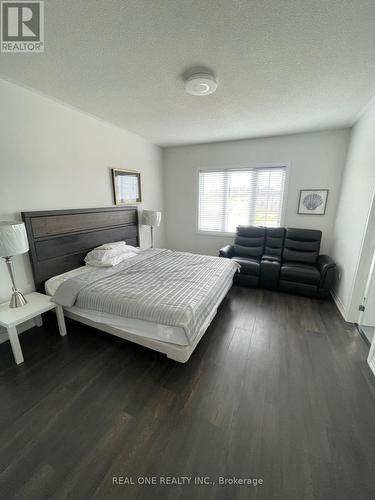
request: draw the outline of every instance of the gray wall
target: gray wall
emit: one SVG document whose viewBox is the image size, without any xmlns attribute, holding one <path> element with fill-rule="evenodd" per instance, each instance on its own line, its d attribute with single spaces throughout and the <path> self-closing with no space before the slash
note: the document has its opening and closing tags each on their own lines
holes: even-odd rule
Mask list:
<svg viewBox="0 0 375 500">
<path fill-rule="evenodd" d="M 289 163 L 289 177 L 285 199 L 286 205 L 284 225 L 292 227 L 314 228 L 323 230 L 322 252 L 330 252 L 333 242 L 332 237 L 338 200 L 350 133 L 349 129 L 337 130 L 260 139 L 236 141 L 168 148 L 164 150 L 165 201 L 166 213 L 166 240 L 169 248 L 216 255 L 220 247 L 232 240 L 232 238 L 197 233 L 197 172 L 199 168 L 256 164 L 279 163 Z M 330 190 L 325 216 L 297 215 L 299 189 L 319 188 Z"/>
<path fill-rule="evenodd" d="M 370 210 L 375 188 L 375 104 L 363 114 L 352 131 L 347 162 L 344 174 L 334 234 L 333 255 L 339 267 L 338 280 L 335 284 L 334 290 L 336 301 L 345 319 L 352 322 L 357 322 L 359 314 L 358 307 L 362 300 L 366 281 L 368 276 L 371 258 L 374 251 L 374 220 L 369 220 Z M 371 218 L 375 216 L 374 209 Z"/>
<path fill-rule="evenodd" d="M 115 127 L 69 107 L 18 86 L 0 80 L 0 106 L 2 117 L 0 124 L 0 147 L 1 153 L 0 176 L 0 220 L 20 219 L 20 211 L 109 206 L 113 204 L 110 167 L 135 169 L 142 171 L 143 207 L 163 211 L 163 178 L 161 150 L 138 136 Z M 24 291 L 31 291 L 34 287 L 28 255 L 15 257 L 15 271 L 18 285 Z M 10 284 L 5 265 L 0 258 L 0 302 L 7 300 L 10 293 Z M 149 228 L 143 227 L 141 231 L 141 244 L 149 245 Z M 156 232 L 156 245 L 164 246 L 163 225 Z"/>
</svg>

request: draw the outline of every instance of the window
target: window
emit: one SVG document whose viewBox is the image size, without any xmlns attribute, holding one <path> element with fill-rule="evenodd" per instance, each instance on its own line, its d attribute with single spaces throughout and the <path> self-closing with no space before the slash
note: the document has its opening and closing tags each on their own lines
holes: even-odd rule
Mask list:
<svg viewBox="0 0 375 500">
<path fill-rule="evenodd" d="M 286 167 L 257 167 L 249 168 L 206 170 L 199 172 L 199 203 L 198 230 L 202 231 L 225 232 L 235 232 L 237 225 L 254 225 L 272 227 L 280 227 Z"/>
</svg>

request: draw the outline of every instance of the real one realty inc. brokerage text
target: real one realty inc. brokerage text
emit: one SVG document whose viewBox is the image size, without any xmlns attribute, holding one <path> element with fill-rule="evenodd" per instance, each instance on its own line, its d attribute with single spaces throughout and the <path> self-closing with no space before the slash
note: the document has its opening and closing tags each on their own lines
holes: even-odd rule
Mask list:
<svg viewBox="0 0 375 500">
<path fill-rule="evenodd" d="M 125 486 L 135 485 L 148 486 L 156 485 L 177 486 L 188 486 L 193 485 L 212 486 L 216 485 L 223 486 L 262 486 L 264 482 L 262 478 L 238 477 L 233 476 L 229 477 L 219 476 L 215 478 L 208 476 L 141 476 L 137 477 L 129 476 L 112 476 L 112 485 Z"/>
</svg>

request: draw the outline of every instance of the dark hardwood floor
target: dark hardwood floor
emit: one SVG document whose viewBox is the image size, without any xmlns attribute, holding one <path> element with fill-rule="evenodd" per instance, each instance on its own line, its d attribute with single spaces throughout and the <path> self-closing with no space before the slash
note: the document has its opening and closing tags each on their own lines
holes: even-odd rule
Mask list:
<svg viewBox="0 0 375 500">
<path fill-rule="evenodd" d="M 375 379 L 366 362 L 368 347 L 353 327 L 343 321 L 333 303 L 267 291 L 234 287 L 223 302 L 215 319 L 188 363 L 182 366 L 152 351 L 72 322 L 67 322 L 68 336 L 60 339 L 53 316 L 45 318 L 45 327 L 31 330 L 20 336 L 26 363 L 16 367 L 8 343 L 0 345 L 0 498 L 36 500 L 89 499 L 151 499 L 155 500 L 196 499 L 354 500 L 375 498 Z M 219 485 L 219 476 L 263 479 L 259 486 Z M 190 485 L 161 485 L 164 476 L 193 476 Z M 156 486 L 142 486 L 136 482 L 144 476 L 156 478 Z M 132 478 L 136 485 L 113 485 L 118 476 Z M 213 484 L 194 485 L 196 476 L 208 476 Z"/>
</svg>

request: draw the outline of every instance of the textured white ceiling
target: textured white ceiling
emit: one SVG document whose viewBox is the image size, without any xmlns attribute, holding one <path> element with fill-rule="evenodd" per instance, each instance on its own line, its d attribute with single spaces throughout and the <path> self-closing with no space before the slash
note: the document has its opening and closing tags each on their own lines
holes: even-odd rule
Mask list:
<svg viewBox="0 0 375 500">
<path fill-rule="evenodd" d="M 26 85 L 115 124 L 139 134 L 159 145 L 169 145 L 265 136 L 350 125 L 360 111 L 375 93 L 375 0 L 80 0 L 45 0 L 46 50 L 44 54 L 0 54 L 0 75 Z M 186 94 L 180 76 L 189 66 L 210 66 L 219 79 L 219 88 L 215 94 L 205 97 L 193 97 Z"/>
</svg>

